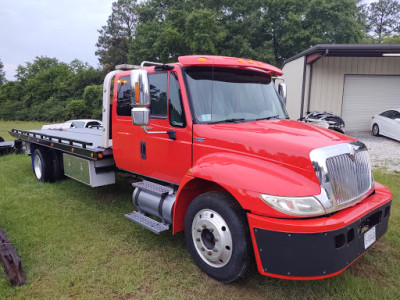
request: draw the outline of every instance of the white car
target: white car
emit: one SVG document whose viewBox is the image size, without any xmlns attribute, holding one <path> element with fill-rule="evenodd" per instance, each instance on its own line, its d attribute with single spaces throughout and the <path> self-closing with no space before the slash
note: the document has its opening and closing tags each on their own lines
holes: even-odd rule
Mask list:
<svg viewBox="0 0 400 300">
<path fill-rule="evenodd" d="M 391 109 L 375 115 L 372 117 L 371 124 L 372 134 L 375 136 L 383 135 L 384 136 L 400 141 L 400 109 Z"/>
<path fill-rule="evenodd" d="M 65 130 L 69 128 L 94 128 L 98 129 L 98 128 L 102 127 L 102 122 L 97 120 L 89 119 L 80 119 L 76 120 L 70 120 L 63 123 L 53 124 L 43 125 L 41 129 L 61 130 Z"/>
</svg>

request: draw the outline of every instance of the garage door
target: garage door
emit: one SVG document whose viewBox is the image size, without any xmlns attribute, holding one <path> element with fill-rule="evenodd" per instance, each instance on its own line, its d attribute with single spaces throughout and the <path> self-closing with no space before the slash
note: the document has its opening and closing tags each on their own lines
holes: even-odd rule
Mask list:
<svg viewBox="0 0 400 300">
<path fill-rule="evenodd" d="M 400 76 L 366 75 L 345 75 L 344 91 L 342 109 L 342 117 L 345 122 L 345 130 L 370 130 L 370 125 L 371 117 L 375 114 L 391 108 L 400 108 Z"/>
</svg>

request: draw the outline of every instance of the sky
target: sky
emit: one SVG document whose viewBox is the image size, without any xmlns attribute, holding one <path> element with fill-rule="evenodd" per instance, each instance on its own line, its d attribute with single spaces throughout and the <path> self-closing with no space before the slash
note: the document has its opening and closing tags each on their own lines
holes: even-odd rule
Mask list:
<svg viewBox="0 0 400 300">
<path fill-rule="evenodd" d="M 15 80 L 16 67 L 33 61 L 35 57 L 40 56 L 54 57 L 63 62 L 69 63 L 76 58 L 95 67 L 98 67 L 98 59 L 95 54 L 96 49 L 95 45 L 99 36 L 98 30 L 105 25 L 110 14 L 113 0 L 67 0 L 63 1 L 51 0 L 0 0 L 0 59 L 4 65 L 4 69 L 7 80 Z"/>
</svg>

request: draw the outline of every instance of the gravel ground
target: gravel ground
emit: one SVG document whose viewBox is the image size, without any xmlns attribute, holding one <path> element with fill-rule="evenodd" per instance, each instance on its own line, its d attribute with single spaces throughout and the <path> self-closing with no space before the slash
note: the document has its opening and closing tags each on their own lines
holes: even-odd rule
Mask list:
<svg viewBox="0 0 400 300">
<path fill-rule="evenodd" d="M 359 140 L 364 143 L 367 147 L 369 151 L 371 161 L 371 165 L 373 169 L 385 169 L 389 172 L 393 172 L 400 173 L 400 142 L 392 139 L 381 136 L 379 137 L 372 136 L 371 132 L 366 132 L 355 131 L 353 132 L 347 132 L 347 134 Z"/>
</svg>

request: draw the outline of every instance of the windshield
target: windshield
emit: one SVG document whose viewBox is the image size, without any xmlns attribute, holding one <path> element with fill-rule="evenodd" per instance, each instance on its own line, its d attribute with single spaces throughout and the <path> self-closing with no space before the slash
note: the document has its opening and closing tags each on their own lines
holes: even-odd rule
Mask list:
<svg viewBox="0 0 400 300">
<path fill-rule="evenodd" d="M 286 111 L 275 89 L 271 80 L 271 76 L 265 73 L 255 71 L 229 68 L 207 67 L 189 67 L 184 70 L 186 75 L 185 77 L 190 95 L 194 118 L 197 123 L 216 123 L 245 122 L 266 119 L 275 119 L 288 118 Z"/>
</svg>

